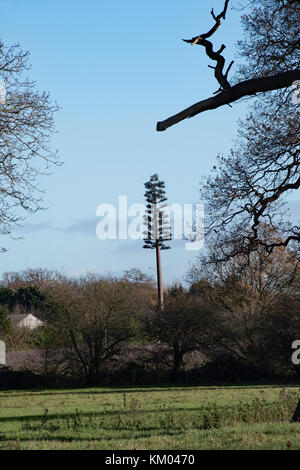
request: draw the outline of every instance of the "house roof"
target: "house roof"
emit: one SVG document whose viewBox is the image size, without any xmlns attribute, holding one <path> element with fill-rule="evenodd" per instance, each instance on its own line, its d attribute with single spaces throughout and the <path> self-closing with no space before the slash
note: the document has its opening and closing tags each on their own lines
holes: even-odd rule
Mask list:
<svg viewBox="0 0 300 470">
<path fill-rule="evenodd" d="M 27 314 L 10 314 L 9 316 L 13 326 L 19 326 L 25 319 L 30 321 L 30 323 L 35 322 L 40 325 L 41 325 L 45 322 L 43 322 L 37 318 L 37 317 L 30 313 L 25 313 Z M 26 321 L 24 326 L 26 326 Z"/>
</svg>

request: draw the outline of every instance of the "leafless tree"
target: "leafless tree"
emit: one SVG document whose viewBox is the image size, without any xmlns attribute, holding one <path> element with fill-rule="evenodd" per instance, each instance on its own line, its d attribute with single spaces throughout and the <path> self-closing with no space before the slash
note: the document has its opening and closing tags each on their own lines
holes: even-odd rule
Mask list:
<svg viewBox="0 0 300 470">
<path fill-rule="evenodd" d="M 58 164 L 57 153 L 50 148 L 50 137 L 54 130 L 54 114 L 58 109 L 57 104 L 52 104 L 48 93 L 37 91 L 35 83 L 26 77 L 29 66 L 29 53 L 22 51 L 18 45 L 7 47 L 0 41 L 0 76 L 1 92 L 0 115 L 0 233 L 5 234 L 12 234 L 13 227 L 22 220 L 25 212 L 33 213 L 41 208 L 41 193 L 39 176 L 48 172 L 50 165 Z"/>
<path fill-rule="evenodd" d="M 262 245 L 270 252 L 277 246 L 285 246 L 300 241 L 300 228 L 297 224 L 297 219 L 292 223 L 286 203 L 286 197 L 292 192 L 300 188 L 299 113 L 297 106 L 293 104 L 289 95 L 276 93 L 268 100 L 263 103 L 259 99 L 245 121 L 240 123 L 239 139 L 235 147 L 227 157 L 219 156 L 218 161 L 211 176 L 203 181 L 200 192 L 201 199 L 206 202 L 206 235 L 214 238 L 216 243 L 222 248 L 222 257 L 226 258 L 251 251 Z M 275 229 L 269 232 L 270 239 L 259 237 L 264 232 L 259 229 L 266 223 Z M 280 237 L 271 235 L 276 233 L 275 228 L 279 229 Z"/>
<path fill-rule="evenodd" d="M 45 268 L 37 268 L 35 269 L 29 268 L 25 270 L 18 272 L 5 272 L 2 277 L 2 284 L 13 289 L 24 286 L 34 286 L 40 289 L 45 290 L 53 288 L 60 282 L 65 281 L 65 276 L 60 273 L 56 270 L 53 270 Z"/>
<path fill-rule="evenodd" d="M 64 360 L 67 365 L 67 371 L 85 378 L 85 382 L 90 384 L 99 380 L 107 363 L 122 355 L 125 345 L 134 335 L 137 329 L 136 316 L 137 307 L 133 290 L 128 283 L 110 278 L 98 278 L 92 275 L 88 275 L 78 281 L 66 280 L 57 285 L 53 290 L 53 295 L 60 306 L 61 313 L 57 318 L 57 327 L 58 335 L 63 335 L 61 344 L 65 350 Z"/>
<path fill-rule="evenodd" d="M 282 246 L 275 248 L 270 255 L 262 246 L 254 252 L 240 255 L 223 262 L 219 262 L 220 256 L 215 252 L 220 248 L 212 246 L 204 253 L 200 255 L 198 261 L 189 269 L 188 280 L 193 285 L 204 278 L 210 281 L 211 287 L 211 294 L 218 303 L 223 311 L 216 334 L 215 340 L 223 354 L 229 354 L 244 363 L 258 366 L 260 370 L 270 370 L 283 361 L 285 370 L 290 368 L 290 354 L 292 341 L 296 338 L 300 319 L 299 312 L 296 308 L 299 302 L 300 265 L 295 252 Z M 265 225 L 264 232 L 261 237 L 270 238 L 268 231 L 273 230 Z"/>
<path fill-rule="evenodd" d="M 173 381 L 177 381 L 179 373 L 184 364 L 185 359 L 188 354 L 199 350 L 203 355 L 207 356 L 212 346 L 213 333 L 218 325 L 218 313 L 216 309 L 216 303 L 212 299 L 191 295 L 180 286 L 175 285 L 166 293 L 165 306 L 164 310 L 156 310 L 152 315 L 148 315 L 144 320 L 146 337 L 164 348 L 164 353 L 172 358 L 172 372 L 171 377 Z"/>
</svg>

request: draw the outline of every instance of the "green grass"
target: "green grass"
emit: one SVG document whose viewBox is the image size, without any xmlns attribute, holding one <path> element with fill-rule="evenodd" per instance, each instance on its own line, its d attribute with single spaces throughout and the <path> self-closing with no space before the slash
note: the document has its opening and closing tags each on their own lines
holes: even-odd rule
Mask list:
<svg viewBox="0 0 300 470">
<path fill-rule="evenodd" d="M 166 449 L 300 449 L 300 423 L 289 423 L 300 395 L 300 389 L 295 387 L 257 386 L 243 387 L 172 387 L 98 388 L 16 391 L 0 391 L 0 450 L 27 449 L 149 449 L 153 450 Z"/>
</svg>

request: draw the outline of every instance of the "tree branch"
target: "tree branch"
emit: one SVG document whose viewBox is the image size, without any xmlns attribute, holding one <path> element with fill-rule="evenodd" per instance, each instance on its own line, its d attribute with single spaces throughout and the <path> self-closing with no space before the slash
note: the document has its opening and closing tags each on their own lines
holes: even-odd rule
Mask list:
<svg viewBox="0 0 300 470">
<path fill-rule="evenodd" d="M 163 131 L 187 118 L 190 118 L 205 111 L 215 109 L 234 102 L 246 96 L 256 95 L 256 93 L 265 92 L 288 87 L 292 85 L 295 80 L 300 80 L 300 69 L 290 71 L 281 73 L 277 75 L 252 79 L 241 82 L 234 86 L 228 89 L 223 91 L 217 95 L 201 101 L 173 116 L 163 121 L 157 123 L 157 131 Z"/>
<path fill-rule="evenodd" d="M 221 54 L 226 47 L 224 43 L 216 53 L 213 49 L 213 45 L 210 41 L 206 40 L 213 35 L 221 25 L 221 19 L 225 20 L 229 2 L 229 0 L 226 0 L 223 10 L 217 17 L 214 13 L 214 11 L 212 8 L 211 15 L 215 21 L 215 25 L 211 28 L 209 32 L 196 36 L 189 40 L 183 39 L 183 41 L 188 43 L 192 45 L 200 45 L 205 47 L 206 53 L 209 58 L 217 62 L 216 68 L 214 66 L 215 73 L 215 77 L 220 85 L 221 86 L 221 90 L 230 88 L 230 85 L 227 79 L 228 73 L 232 65 L 232 62 L 224 76 L 223 71 L 225 63 L 225 58 Z"/>
</svg>

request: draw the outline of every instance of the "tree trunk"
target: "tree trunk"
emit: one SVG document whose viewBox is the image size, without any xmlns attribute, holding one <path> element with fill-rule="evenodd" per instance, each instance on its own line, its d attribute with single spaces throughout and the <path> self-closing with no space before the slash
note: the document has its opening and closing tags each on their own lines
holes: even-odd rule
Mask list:
<svg viewBox="0 0 300 470">
<path fill-rule="evenodd" d="M 163 295 L 163 290 L 162 277 L 161 266 L 160 247 L 161 246 L 156 246 L 156 255 L 157 275 L 157 281 L 158 295 L 158 299 L 159 309 L 162 310 L 163 310 L 164 306 Z"/>
</svg>

